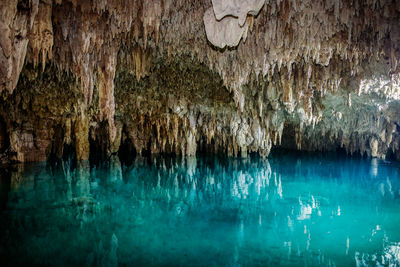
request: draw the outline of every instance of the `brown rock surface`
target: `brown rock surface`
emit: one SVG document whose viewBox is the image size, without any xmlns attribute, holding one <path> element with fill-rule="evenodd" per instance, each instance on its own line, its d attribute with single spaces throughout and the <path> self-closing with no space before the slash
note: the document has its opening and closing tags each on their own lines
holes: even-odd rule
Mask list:
<svg viewBox="0 0 400 267">
<path fill-rule="evenodd" d="M 21 162 L 44 160 L 51 155 L 63 156 L 73 147 L 78 159 L 87 159 L 92 148 L 108 155 L 121 150 L 149 153 L 173 153 L 191 156 L 200 151 L 218 152 L 242 156 L 254 151 L 266 157 L 273 145 L 306 150 L 334 150 L 341 147 L 350 153 L 358 153 L 381 157 L 392 156 L 400 159 L 399 147 L 400 53 L 400 1 L 352 0 L 319 1 L 313 0 L 252 1 L 116 0 L 12 0 L 0 2 L 0 121 L 4 121 L 7 144 Z"/>
</svg>

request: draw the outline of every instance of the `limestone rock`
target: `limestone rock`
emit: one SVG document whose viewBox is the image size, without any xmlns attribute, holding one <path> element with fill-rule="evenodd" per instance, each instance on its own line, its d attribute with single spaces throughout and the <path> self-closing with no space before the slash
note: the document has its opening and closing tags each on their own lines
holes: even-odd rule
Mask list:
<svg viewBox="0 0 400 267">
<path fill-rule="evenodd" d="M 17 85 L 20 73 L 23 68 L 29 40 L 29 32 L 33 25 L 33 23 L 38 12 L 39 0 L 29 1 L 29 3 L 24 2 L 19 6 L 19 0 L 11 0 L 9 1 L 2 1 L 0 4 L 0 92 L 5 89 L 11 93 Z"/>
<path fill-rule="evenodd" d="M 220 48 L 224 48 L 225 46 L 232 47 L 236 47 L 242 38 L 246 41 L 249 26 L 247 23 L 247 16 L 248 14 L 256 16 L 264 5 L 264 0 L 248 0 L 244 1 L 236 0 L 223 1 L 219 0 L 212 0 L 213 7 L 206 11 L 203 18 L 207 39 L 214 45 Z"/>
<path fill-rule="evenodd" d="M 219 21 L 216 19 L 212 8 L 209 8 L 204 15 L 204 20 L 205 30 L 207 35 L 207 39 L 214 45 L 220 48 L 225 48 L 225 46 L 232 47 L 236 47 L 239 43 L 242 38 L 247 35 L 248 28 L 247 24 L 240 26 L 237 19 L 233 17 L 227 17 Z"/>
<path fill-rule="evenodd" d="M 255 16 L 259 13 L 265 2 L 265 0 L 212 0 L 213 9 L 215 14 L 215 16 L 218 21 L 222 19 L 227 16 L 232 16 L 238 18 L 238 22 L 241 27 L 243 26 L 246 20 L 248 14 Z"/>
<path fill-rule="evenodd" d="M 87 159 L 89 155 L 122 153 L 143 155 L 161 153 L 172 153 L 189 157 L 200 152 L 221 153 L 236 156 L 255 152 L 266 157 L 273 146 L 305 150 L 335 151 L 340 148 L 349 153 L 400 159 L 400 73 L 400 52 L 400 1 L 324 0 L 239 1 L 127 0 L 39 0 L 24 1 L 0 1 L 0 122 L 4 122 L 2 150 L 8 151 L 22 161 L 35 161 L 74 154 L 78 159 Z"/>
<path fill-rule="evenodd" d="M 89 129 L 89 118 L 83 115 L 80 117 L 78 117 L 76 122 L 75 123 L 75 127 L 74 131 L 76 143 L 76 155 L 78 160 L 88 160 L 89 158 L 89 135 L 88 137 Z"/>
</svg>

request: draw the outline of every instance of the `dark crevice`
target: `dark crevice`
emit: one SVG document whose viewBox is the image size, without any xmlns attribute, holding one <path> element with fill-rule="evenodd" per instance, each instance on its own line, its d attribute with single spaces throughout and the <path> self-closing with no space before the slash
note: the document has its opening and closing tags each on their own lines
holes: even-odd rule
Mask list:
<svg viewBox="0 0 400 267">
<path fill-rule="evenodd" d="M 8 194 L 10 190 L 11 184 L 11 174 L 12 170 L 9 168 L 0 168 L 0 212 L 6 208 L 6 204 L 8 199 Z"/>
<path fill-rule="evenodd" d="M 137 152 L 133 144 L 129 138 L 124 136 L 124 133 L 121 141 L 121 145 L 119 149 L 118 154 L 120 160 L 122 164 L 127 165 L 131 165 L 136 157 L 137 156 Z"/>
<path fill-rule="evenodd" d="M 9 136 L 8 136 L 6 124 L 3 118 L 0 115 L 0 154 L 3 153 L 9 148 L 10 144 Z"/>
<path fill-rule="evenodd" d="M 98 127 L 90 129 L 89 142 L 90 150 L 89 157 L 90 167 L 97 166 L 101 165 L 107 162 L 108 158 L 108 154 L 107 156 L 109 146 L 108 137 L 108 121 L 104 121 L 100 123 Z"/>
</svg>

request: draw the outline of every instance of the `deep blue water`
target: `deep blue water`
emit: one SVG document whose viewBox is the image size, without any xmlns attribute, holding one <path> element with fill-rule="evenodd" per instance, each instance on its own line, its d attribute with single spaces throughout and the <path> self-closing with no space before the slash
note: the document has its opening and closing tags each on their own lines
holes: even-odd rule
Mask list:
<svg viewBox="0 0 400 267">
<path fill-rule="evenodd" d="M 91 168 L 87 162 L 74 169 L 66 162 L 55 167 L 44 163 L 19 166 L 13 170 L 1 172 L 0 189 L 0 265 L 111 266 L 280 266 L 400 266 L 400 171 L 398 163 L 366 159 L 341 158 L 337 156 L 316 155 L 276 155 L 267 159 L 225 159 L 214 157 L 203 157 L 187 160 L 168 158 L 140 159 L 128 166 L 122 166 L 118 159 L 114 159 L 107 166 Z"/>
</svg>

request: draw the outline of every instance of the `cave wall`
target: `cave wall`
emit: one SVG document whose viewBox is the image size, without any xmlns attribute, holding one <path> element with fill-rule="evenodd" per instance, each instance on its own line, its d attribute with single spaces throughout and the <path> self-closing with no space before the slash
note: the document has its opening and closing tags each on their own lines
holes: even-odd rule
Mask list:
<svg viewBox="0 0 400 267">
<path fill-rule="evenodd" d="M 389 154 L 398 155 L 398 120 L 400 37 L 400 2 L 393 0 L 348 0 L 212 1 L 155 0 L 147 1 L 82 0 L 11 0 L 0 2 L 0 113 L 4 118 L 11 150 L 19 161 L 42 161 L 51 156 L 61 157 L 72 149 L 78 159 L 88 159 L 93 150 L 108 156 L 119 151 L 121 144 L 138 153 L 171 153 L 190 157 L 201 151 L 245 156 L 252 151 L 266 157 L 273 145 L 305 150 L 331 150 L 341 147 L 350 153 L 360 153 L 384 158 Z M 291 134 L 282 135 L 286 128 Z M 282 136 L 292 139 L 282 141 Z"/>
</svg>

